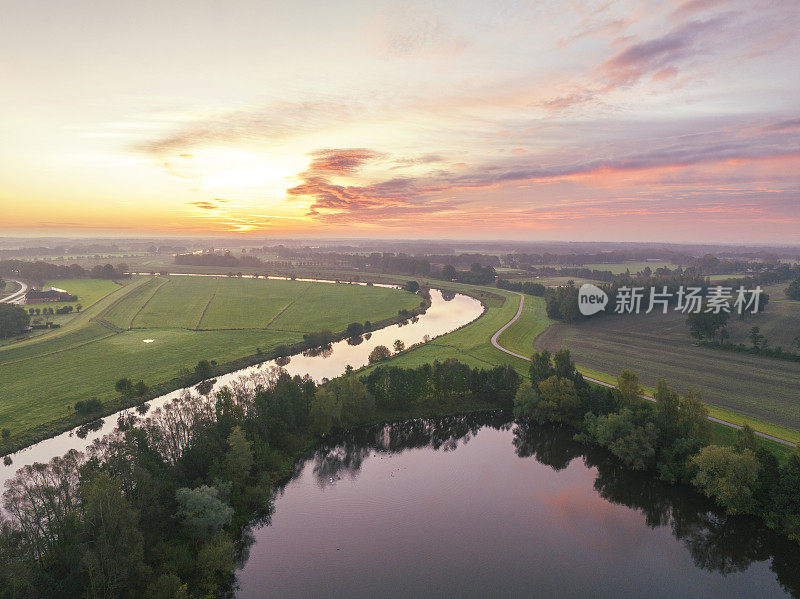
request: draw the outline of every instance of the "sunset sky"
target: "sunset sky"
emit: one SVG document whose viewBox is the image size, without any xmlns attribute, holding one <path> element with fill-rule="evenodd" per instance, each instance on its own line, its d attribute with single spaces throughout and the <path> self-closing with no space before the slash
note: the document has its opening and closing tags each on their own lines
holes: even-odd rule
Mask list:
<svg viewBox="0 0 800 599">
<path fill-rule="evenodd" d="M 0 230 L 6 235 L 98 233 L 180 235 L 236 233 L 263 236 L 410 237 L 595 240 L 767 242 L 800 243 L 800 6 L 796 0 L 754 2 L 721 0 L 590 2 L 432 2 L 82 1 L 45 3 L 4 0 L 0 9 Z"/>
</svg>

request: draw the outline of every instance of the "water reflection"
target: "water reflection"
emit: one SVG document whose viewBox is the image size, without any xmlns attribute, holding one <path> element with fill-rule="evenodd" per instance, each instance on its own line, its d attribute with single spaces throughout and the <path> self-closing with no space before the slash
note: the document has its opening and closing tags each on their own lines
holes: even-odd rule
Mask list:
<svg viewBox="0 0 800 599">
<path fill-rule="evenodd" d="M 357 480 L 368 461 L 408 453 L 408 460 L 399 462 L 398 469 L 425 469 L 431 460 L 421 460 L 426 451 L 452 452 L 465 447 L 486 430 L 505 431 L 499 438 L 511 454 L 546 466 L 551 475 L 540 475 L 539 485 L 565 484 L 565 477 L 575 480 L 577 471 L 594 478 L 587 486 L 609 504 L 625 507 L 644 516 L 643 520 L 624 517 L 626 527 L 638 526 L 653 530 L 668 530 L 675 543 L 683 546 L 697 569 L 708 573 L 710 589 L 724 597 L 723 581 L 738 572 L 753 587 L 739 589 L 747 595 L 780 594 L 776 581 L 783 590 L 795 596 L 800 595 L 800 552 L 796 544 L 774 533 L 755 518 L 725 515 L 704 498 L 688 488 L 661 483 L 649 475 L 626 470 L 604 449 L 581 445 L 573 440 L 573 430 L 556 426 L 529 426 L 513 423 L 505 412 L 494 412 L 426 420 L 421 419 L 361 429 L 326 439 L 305 462 L 298 465 L 297 475 L 310 472 L 319 492 L 333 491 L 341 481 L 352 484 L 353 496 L 364 502 L 364 518 L 370 519 L 371 493 L 378 495 L 374 481 L 361 484 Z M 516 499 L 513 489 L 485 488 L 490 485 L 466 481 L 464 489 L 465 497 L 448 497 L 448 510 L 458 512 L 466 501 L 484 501 L 482 494 L 494 495 L 492 500 L 503 504 Z M 592 535 L 602 528 L 602 514 L 597 514 L 596 499 L 588 500 L 577 494 L 585 504 L 575 508 L 580 514 L 587 538 L 576 541 L 590 543 Z M 397 543 L 412 543 L 404 537 L 425 534 L 409 525 L 412 530 L 394 531 L 369 530 L 374 533 L 388 532 L 399 536 Z M 681 554 L 677 551 L 676 563 L 661 564 L 659 573 L 667 577 L 676 576 Z M 245 567 L 240 578 L 248 596 L 252 596 L 252 568 Z M 565 543 L 565 531 L 558 530 L 559 538 L 542 530 L 540 542 Z M 323 494 L 316 499 L 305 491 L 302 512 L 306 513 L 316 501 L 325 502 Z M 262 529 L 249 538 L 256 543 L 270 543 L 267 531 Z M 277 514 L 291 507 L 278 498 Z M 628 541 L 622 532 L 604 530 L 602 534 L 619 535 L 621 541 Z M 633 588 L 646 589 L 650 583 L 643 579 Z M 454 547 L 454 559 L 463 558 Z M 614 596 L 613 593 L 598 592 L 598 596 Z M 585 466 L 576 471 L 575 460 Z M 533 503 L 528 509 L 536 511 L 539 507 Z M 702 595 L 698 586 L 691 591 Z M 499 469 L 514 466 L 498 464 Z M 507 516 L 513 520 L 513 507 Z M 469 539 L 470 531 L 460 533 Z"/>
</svg>

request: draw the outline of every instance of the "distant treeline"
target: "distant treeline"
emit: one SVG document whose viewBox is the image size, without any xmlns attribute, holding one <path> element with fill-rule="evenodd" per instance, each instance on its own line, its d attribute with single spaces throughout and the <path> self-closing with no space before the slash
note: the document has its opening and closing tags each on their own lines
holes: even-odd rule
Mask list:
<svg viewBox="0 0 800 599">
<path fill-rule="evenodd" d="M 522 282 L 515 282 L 500 278 L 498 278 L 496 282 L 496 286 L 501 289 L 524 293 L 530 295 L 540 297 L 544 297 L 547 290 L 547 287 L 542 284 L 528 281 Z"/>
<path fill-rule="evenodd" d="M 317 253 L 285 249 L 279 256 L 284 262 L 265 262 L 250 254 L 238 256 L 230 253 L 208 252 L 192 254 L 178 254 L 174 260 L 175 264 L 185 265 L 225 267 L 229 268 L 246 266 L 267 268 L 278 266 L 291 269 L 291 264 L 285 260 L 299 261 L 298 266 L 338 268 L 352 268 L 364 272 L 370 271 L 389 274 L 428 276 L 445 280 L 484 285 L 492 283 L 496 276 L 494 265 L 499 265 L 499 259 L 495 256 L 483 256 L 476 254 L 465 254 L 458 256 L 438 256 L 449 261 L 439 268 L 433 268 L 430 260 L 417 258 L 402 254 L 374 253 L 367 255 L 357 254 Z M 468 267 L 461 271 L 456 265 Z"/>
<path fill-rule="evenodd" d="M 0 256 L 15 257 L 28 256 L 32 257 L 43 256 L 87 256 L 107 254 L 119 254 L 135 252 L 160 253 L 173 253 L 184 252 L 188 249 L 184 246 L 174 246 L 136 243 L 127 245 L 123 247 L 115 244 L 96 244 L 86 244 L 28 247 L 9 249 L 0 249 Z"/>
<path fill-rule="evenodd" d="M 251 255 L 242 255 L 240 258 L 229 253 L 203 252 L 204 253 L 182 254 L 175 255 L 174 263 L 180 265 L 211 266 L 233 267 L 240 266 L 253 266 L 257 267 L 265 265 L 263 261 L 256 257 Z"/>
<path fill-rule="evenodd" d="M 116 266 L 109 264 L 95 266 L 91 269 L 86 269 L 77 264 L 67 265 L 58 265 L 42 261 L 25 261 L 12 259 L 0 261 L 0 275 L 12 277 L 18 277 L 37 283 L 42 283 L 49 280 L 58 279 L 88 278 L 111 279 L 125 278 L 128 270 L 127 264 L 120 264 Z"/>
</svg>

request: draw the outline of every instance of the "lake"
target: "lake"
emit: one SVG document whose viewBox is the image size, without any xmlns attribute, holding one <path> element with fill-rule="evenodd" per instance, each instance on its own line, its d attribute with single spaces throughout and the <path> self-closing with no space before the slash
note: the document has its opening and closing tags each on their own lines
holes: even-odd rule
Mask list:
<svg viewBox="0 0 800 599">
<path fill-rule="evenodd" d="M 567 428 L 517 426 L 502 412 L 428 420 L 417 420 L 360 430 L 330 440 L 297 466 L 296 474 L 276 496 L 271 516 L 250 529 L 237 579 L 239 599 L 262 597 L 489 596 L 589 597 L 782 597 L 800 593 L 800 548 L 750 517 L 729 517 L 691 489 L 658 483 L 652 476 L 627 471 L 604 450 L 576 444 Z"/>
</svg>

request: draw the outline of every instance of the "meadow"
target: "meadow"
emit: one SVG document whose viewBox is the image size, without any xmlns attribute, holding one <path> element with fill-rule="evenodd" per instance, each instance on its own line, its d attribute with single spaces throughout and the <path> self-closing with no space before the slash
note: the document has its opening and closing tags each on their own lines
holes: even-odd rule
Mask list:
<svg viewBox="0 0 800 599">
<path fill-rule="evenodd" d="M 7 428 L 14 434 L 72 414 L 75 402 L 95 397 L 111 407 L 120 399 L 113 386 L 121 376 L 153 386 L 178 376 L 182 369 L 192 369 L 200 359 L 213 360 L 220 364 L 302 340 L 303 333 L 327 328 L 335 332 L 343 330 L 349 322 L 377 321 L 397 315 L 398 310 L 418 307 L 421 297 L 404 291 L 366 286 L 220 277 L 142 277 L 129 282 L 96 302 L 62 328 L 24 342 L 0 348 L 0 428 Z"/>
</svg>

